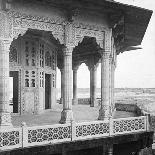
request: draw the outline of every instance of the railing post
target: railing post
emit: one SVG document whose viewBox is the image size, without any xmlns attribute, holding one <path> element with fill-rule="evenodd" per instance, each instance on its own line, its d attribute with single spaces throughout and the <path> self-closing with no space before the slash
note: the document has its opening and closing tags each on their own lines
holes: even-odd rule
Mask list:
<svg viewBox="0 0 155 155">
<path fill-rule="evenodd" d="M 147 113 L 146 116 L 146 131 L 149 131 L 150 129 L 150 114 Z"/>
<path fill-rule="evenodd" d="M 25 122 L 22 122 L 21 126 L 22 128 L 22 147 L 23 149 L 26 145 L 27 147 L 28 139 L 27 126 Z"/>
<path fill-rule="evenodd" d="M 110 117 L 109 122 L 109 136 L 112 136 L 113 134 L 113 119 L 114 118 Z"/>
<path fill-rule="evenodd" d="M 71 141 L 74 141 L 76 137 L 76 124 L 74 120 L 72 120 L 71 123 Z"/>
</svg>

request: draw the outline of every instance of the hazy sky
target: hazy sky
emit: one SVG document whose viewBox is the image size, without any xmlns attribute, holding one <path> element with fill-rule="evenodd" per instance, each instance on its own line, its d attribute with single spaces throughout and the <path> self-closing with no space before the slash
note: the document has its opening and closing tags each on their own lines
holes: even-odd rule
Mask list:
<svg viewBox="0 0 155 155">
<path fill-rule="evenodd" d="M 155 88 L 155 13 L 154 15 L 155 7 L 155 0 L 116 0 L 122 3 L 124 3 L 141 7 L 153 10 L 153 14 L 146 32 L 141 45 L 142 49 L 140 50 L 131 51 L 127 51 L 117 56 L 117 65 L 115 73 L 115 87 L 135 87 L 140 88 L 138 87 L 144 88 L 142 87 L 149 88 Z M 78 88 L 89 88 L 89 72 L 87 68 L 83 63 L 79 68 L 78 73 Z M 99 65 L 97 73 L 97 86 L 100 87 L 101 76 L 100 71 L 100 65 Z M 58 70 L 57 87 L 60 87 L 60 73 Z"/>
</svg>

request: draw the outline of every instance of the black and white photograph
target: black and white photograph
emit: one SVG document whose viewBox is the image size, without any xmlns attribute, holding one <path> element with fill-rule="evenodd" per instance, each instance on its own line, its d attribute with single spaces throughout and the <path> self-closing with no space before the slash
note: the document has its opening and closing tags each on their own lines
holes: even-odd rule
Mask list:
<svg viewBox="0 0 155 155">
<path fill-rule="evenodd" d="M 0 155 L 155 155 L 155 60 L 155 0 L 0 0 Z"/>
</svg>

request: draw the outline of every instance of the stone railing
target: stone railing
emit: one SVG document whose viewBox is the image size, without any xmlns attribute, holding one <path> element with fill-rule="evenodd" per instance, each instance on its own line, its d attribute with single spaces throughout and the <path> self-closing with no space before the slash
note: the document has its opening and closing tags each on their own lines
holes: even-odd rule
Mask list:
<svg viewBox="0 0 155 155">
<path fill-rule="evenodd" d="M 78 98 L 78 104 L 89 105 L 90 103 L 90 98 Z"/>
<path fill-rule="evenodd" d="M 12 149 L 22 147 L 23 140 L 22 139 L 23 134 L 22 129 L 23 128 L 11 128 L 7 129 L 0 129 L 0 150 Z"/>
<path fill-rule="evenodd" d="M 72 141 L 91 138 L 102 137 L 114 136 L 114 135 L 140 132 L 144 132 L 149 130 L 148 116 L 142 116 L 140 117 L 134 117 L 115 119 L 111 119 L 108 121 L 99 121 L 81 122 L 79 123 L 73 122 L 66 124 L 47 125 L 39 126 L 27 127 L 29 126 L 24 125 L 20 128 L 16 128 L 3 130 L 0 130 L 0 150 L 12 149 L 16 148 L 34 146 L 38 145 L 53 144 L 61 142 Z"/>
</svg>

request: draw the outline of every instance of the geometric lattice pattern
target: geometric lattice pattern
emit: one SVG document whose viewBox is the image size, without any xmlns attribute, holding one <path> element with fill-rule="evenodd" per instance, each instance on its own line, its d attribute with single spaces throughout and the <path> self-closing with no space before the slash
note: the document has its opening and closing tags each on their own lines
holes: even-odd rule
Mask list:
<svg viewBox="0 0 155 155">
<path fill-rule="evenodd" d="M 20 140 L 20 136 L 21 136 L 19 132 L 20 131 L 11 131 L 9 132 L 0 132 L 0 147 L 11 146 L 13 146 L 19 144 Z"/>
<path fill-rule="evenodd" d="M 145 118 L 146 117 L 140 117 L 142 118 L 127 119 L 129 120 L 124 119 L 126 120 L 122 120 L 118 119 L 113 121 L 113 133 L 122 133 L 129 132 L 142 131 L 146 129 Z"/>
<path fill-rule="evenodd" d="M 99 135 L 108 134 L 109 132 L 109 123 L 104 123 L 104 122 L 102 123 L 92 123 L 85 125 L 87 124 L 83 125 L 77 125 L 76 128 L 76 137 L 80 137 L 91 136 Z"/>
<path fill-rule="evenodd" d="M 71 126 L 66 126 L 64 127 L 53 127 L 42 129 L 40 129 L 28 130 L 28 143 L 38 142 L 42 142 L 56 140 L 60 140 L 68 138 L 71 138 Z"/>
</svg>

